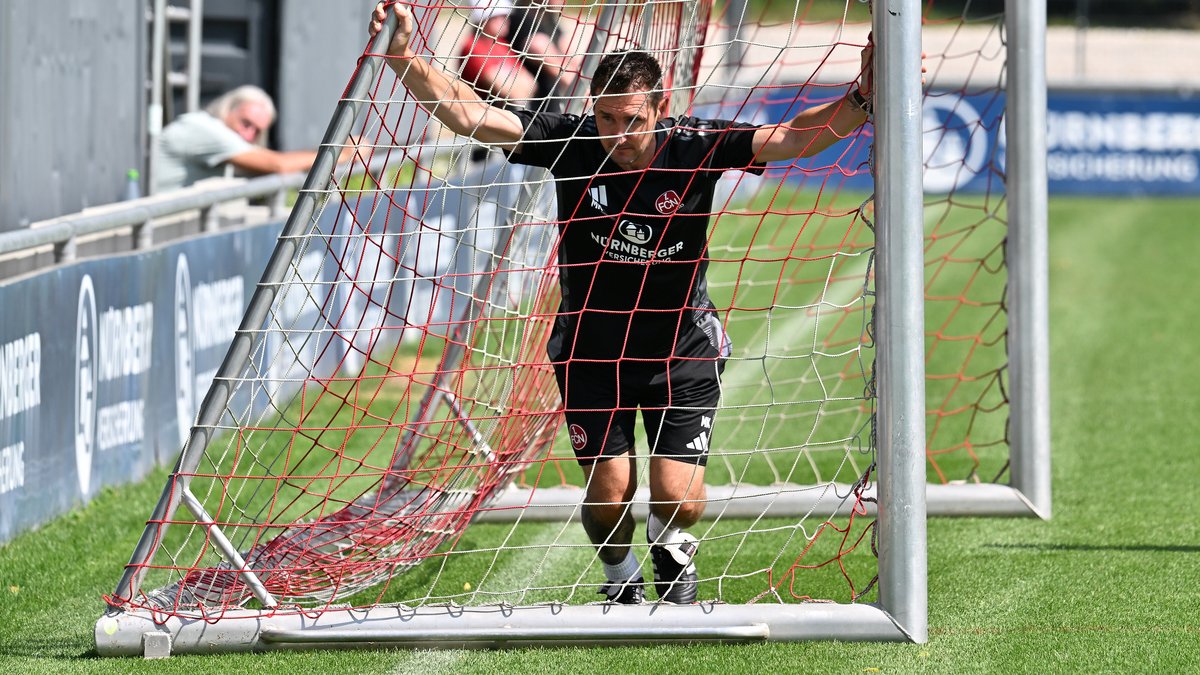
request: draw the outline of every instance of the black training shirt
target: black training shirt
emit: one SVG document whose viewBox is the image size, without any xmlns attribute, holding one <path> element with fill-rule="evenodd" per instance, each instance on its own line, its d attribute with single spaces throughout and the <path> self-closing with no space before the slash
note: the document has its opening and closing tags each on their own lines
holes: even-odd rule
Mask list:
<svg viewBox="0 0 1200 675">
<path fill-rule="evenodd" d="M 673 355 L 686 356 L 689 331 L 699 331 L 712 307 L 706 288 L 708 226 L 715 184 L 726 169 L 762 171 L 753 162 L 752 136 L 757 126 L 718 120 L 664 118 L 657 123 L 655 157 L 647 170 L 625 171 L 609 160 L 599 138 L 594 118 L 543 112 L 516 111 L 526 129 L 518 150 L 510 154 L 509 161 L 548 168 L 555 177 L 561 238 L 558 255 L 562 302 L 548 349 L 551 359 L 658 359 Z"/>
</svg>

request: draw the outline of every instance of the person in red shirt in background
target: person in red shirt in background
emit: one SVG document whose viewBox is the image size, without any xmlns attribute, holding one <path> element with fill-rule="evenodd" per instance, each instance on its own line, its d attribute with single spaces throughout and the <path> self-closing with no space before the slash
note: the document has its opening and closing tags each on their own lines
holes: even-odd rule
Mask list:
<svg viewBox="0 0 1200 675">
<path fill-rule="evenodd" d="M 544 6 L 533 6 L 529 0 L 479 0 L 468 16 L 468 25 L 473 31 L 461 42 L 458 53 L 462 60 L 460 74 L 483 98 L 496 104 L 523 107 L 534 100 L 561 110 L 561 102 L 553 99 L 552 94 L 568 94 L 576 78 L 577 64 L 573 64 L 560 47 L 561 35 L 557 28 L 559 13 Z"/>
</svg>

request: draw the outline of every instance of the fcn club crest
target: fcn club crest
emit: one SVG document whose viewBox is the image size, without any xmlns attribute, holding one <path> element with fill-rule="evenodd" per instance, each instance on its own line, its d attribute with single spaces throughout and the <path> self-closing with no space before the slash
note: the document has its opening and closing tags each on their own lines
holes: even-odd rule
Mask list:
<svg viewBox="0 0 1200 675">
<path fill-rule="evenodd" d="M 576 451 L 581 450 L 587 445 L 587 435 L 584 429 L 579 424 L 571 424 L 569 428 L 569 433 L 571 444 Z"/>
<path fill-rule="evenodd" d="M 668 190 L 657 198 L 655 205 L 659 213 L 665 215 L 669 215 L 675 212 L 681 204 L 681 198 L 678 193 L 673 190 Z"/>
</svg>

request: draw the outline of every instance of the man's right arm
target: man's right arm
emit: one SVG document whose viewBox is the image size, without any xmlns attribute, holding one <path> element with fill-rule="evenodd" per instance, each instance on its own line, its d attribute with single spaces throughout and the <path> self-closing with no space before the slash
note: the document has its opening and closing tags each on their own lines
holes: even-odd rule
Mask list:
<svg viewBox="0 0 1200 675">
<path fill-rule="evenodd" d="M 412 96 L 435 117 L 455 133 L 509 151 L 517 149 L 524 131 L 520 119 L 513 113 L 488 104 L 480 98 L 468 84 L 435 67 L 425 59 L 414 54 L 409 47 L 415 24 L 412 15 L 406 6 L 398 3 L 392 6 L 397 18 L 397 26 L 387 50 L 387 64 L 397 73 Z M 378 33 L 387 17 L 385 6 L 381 1 L 375 8 L 369 30 L 372 36 Z"/>
</svg>

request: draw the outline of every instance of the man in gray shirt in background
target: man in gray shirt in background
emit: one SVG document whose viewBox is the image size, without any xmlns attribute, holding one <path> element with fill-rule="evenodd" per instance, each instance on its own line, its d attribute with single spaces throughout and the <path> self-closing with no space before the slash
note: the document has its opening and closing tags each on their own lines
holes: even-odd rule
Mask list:
<svg viewBox="0 0 1200 675">
<path fill-rule="evenodd" d="M 165 127 L 156 148 L 157 158 L 154 189 L 158 192 L 186 187 L 204 179 L 241 173 L 250 174 L 289 173 L 308 170 L 315 161 L 316 151 L 309 150 L 280 152 L 265 147 L 267 133 L 276 119 L 276 109 L 270 96 L 257 86 L 245 85 L 229 92 L 216 99 L 203 110 L 184 114 Z M 343 150 L 340 161 L 349 161 L 353 151 L 350 147 Z"/>
</svg>

